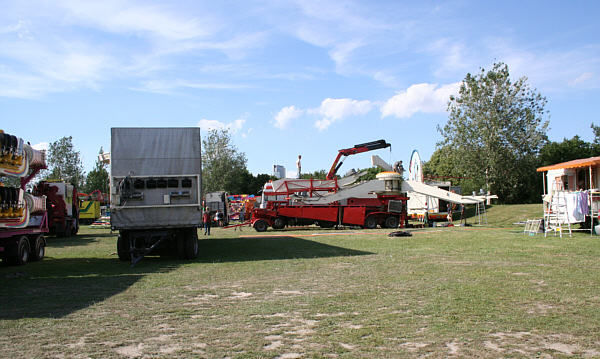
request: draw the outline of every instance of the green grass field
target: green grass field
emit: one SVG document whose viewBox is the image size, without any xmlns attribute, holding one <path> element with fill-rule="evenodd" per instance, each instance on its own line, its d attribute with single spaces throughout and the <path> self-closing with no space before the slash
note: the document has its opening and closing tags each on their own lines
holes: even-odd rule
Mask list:
<svg viewBox="0 0 600 359">
<path fill-rule="evenodd" d="M 133 268 L 116 257 L 116 235 L 106 230 L 83 228 L 79 236 L 63 239 L 48 237 L 47 259 L 20 267 L 0 267 L 0 354 L 7 358 L 301 358 L 505 357 L 509 358 L 600 357 L 600 237 L 577 231 L 572 237 L 527 236 L 514 222 L 541 216 L 541 205 L 516 206 L 493 206 L 488 212 L 488 226 L 433 228 L 412 231 L 412 237 L 388 237 L 389 230 L 327 230 L 307 228 L 259 233 L 247 228 L 241 232 L 214 228 L 211 238 L 201 236 L 199 259 L 192 261 L 177 260 L 175 256 L 145 258 Z"/>
</svg>

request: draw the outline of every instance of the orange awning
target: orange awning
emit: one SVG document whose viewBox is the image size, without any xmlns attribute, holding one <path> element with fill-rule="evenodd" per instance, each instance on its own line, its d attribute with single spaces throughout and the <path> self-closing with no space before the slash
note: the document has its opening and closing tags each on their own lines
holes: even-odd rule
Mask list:
<svg viewBox="0 0 600 359">
<path fill-rule="evenodd" d="M 549 171 L 550 170 L 557 169 L 580 168 L 594 166 L 600 166 L 600 156 L 593 157 L 582 159 L 578 159 L 570 161 L 543 167 L 537 168 L 537 172 Z"/>
</svg>

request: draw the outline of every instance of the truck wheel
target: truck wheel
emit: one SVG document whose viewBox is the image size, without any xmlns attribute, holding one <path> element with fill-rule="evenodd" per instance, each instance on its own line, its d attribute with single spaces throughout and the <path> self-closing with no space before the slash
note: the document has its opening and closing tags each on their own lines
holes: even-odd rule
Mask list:
<svg viewBox="0 0 600 359">
<path fill-rule="evenodd" d="M 364 225 L 366 229 L 375 229 L 377 226 L 377 222 L 375 217 L 368 217 L 365 219 L 365 223 Z"/>
<path fill-rule="evenodd" d="M 397 228 L 399 223 L 397 218 L 393 216 L 389 216 L 391 217 L 387 217 L 384 224 L 386 228 Z"/>
<path fill-rule="evenodd" d="M 186 236 L 186 240 L 185 245 L 186 258 L 189 259 L 196 259 L 198 255 L 198 239 L 197 230 L 194 228 L 189 231 L 187 238 Z"/>
<path fill-rule="evenodd" d="M 34 238 L 30 241 L 31 249 L 31 256 L 30 260 L 33 261 L 38 261 L 42 260 L 45 256 L 45 244 L 46 246 L 44 235 L 40 234 Z"/>
<path fill-rule="evenodd" d="M 128 236 L 126 234 L 122 234 L 118 237 L 117 242 L 117 252 L 119 260 L 124 261 L 129 261 L 131 260 L 130 251 L 130 245 Z"/>
<path fill-rule="evenodd" d="M 268 227 L 268 223 L 264 220 L 257 220 L 254 224 L 253 226 L 256 231 L 259 232 L 264 232 L 266 231 Z"/>
<path fill-rule="evenodd" d="M 273 228 L 276 229 L 283 229 L 285 226 L 286 222 L 283 218 L 279 217 L 273 220 Z"/>
<path fill-rule="evenodd" d="M 183 233 L 176 238 L 177 255 L 179 259 L 185 259 L 187 258 L 186 254 L 187 238 L 187 236 Z"/>
<path fill-rule="evenodd" d="M 19 239 L 16 247 L 14 247 L 13 252 L 8 259 L 9 264 L 14 265 L 25 265 L 29 261 L 30 257 L 30 247 L 29 242 L 26 236 L 21 236 Z"/>
</svg>

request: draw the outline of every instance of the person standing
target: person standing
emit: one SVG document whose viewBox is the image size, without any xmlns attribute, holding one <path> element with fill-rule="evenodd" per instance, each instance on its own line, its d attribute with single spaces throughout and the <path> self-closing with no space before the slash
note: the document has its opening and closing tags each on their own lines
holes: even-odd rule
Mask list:
<svg viewBox="0 0 600 359">
<path fill-rule="evenodd" d="M 297 174 L 297 179 L 300 179 L 301 173 L 301 155 L 299 155 L 297 161 L 296 160 Z"/>
<path fill-rule="evenodd" d="M 246 211 L 245 213 L 246 205 L 247 204 L 243 203 L 241 209 L 240 207 L 239 217 L 240 223 L 244 223 L 245 221 L 245 217 Z M 240 230 L 241 232 L 242 230 L 242 226 L 239 226 Z"/>
<path fill-rule="evenodd" d="M 204 235 L 210 235 L 211 220 L 210 209 L 207 207 L 204 212 L 202 217 L 204 228 Z"/>
<path fill-rule="evenodd" d="M 217 221 L 218 227 L 223 227 L 224 225 L 224 213 L 218 210 L 216 215 L 217 217 Z"/>
<path fill-rule="evenodd" d="M 403 176 L 404 171 L 404 167 L 403 166 L 402 161 L 396 161 L 394 164 L 393 171 Z"/>
</svg>

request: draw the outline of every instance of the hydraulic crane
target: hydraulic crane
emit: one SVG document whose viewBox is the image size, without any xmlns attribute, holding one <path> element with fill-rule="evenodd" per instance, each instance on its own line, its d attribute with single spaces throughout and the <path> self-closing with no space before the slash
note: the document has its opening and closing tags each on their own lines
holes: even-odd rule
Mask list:
<svg viewBox="0 0 600 359">
<path fill-rule="evenodd" d="M 330 180 L 334 179 L 338 170 L 347 156 L 379 149 L 390 147 L 392 145 L 383 140 L 374 141 L 356 145 L 352 148 L 344 149 L 339 150 L 338 154 L 333 164 L 326 177 L 326 179 Z M 343 155 L 345 159 L 340 160 Z"/>
</svg>

